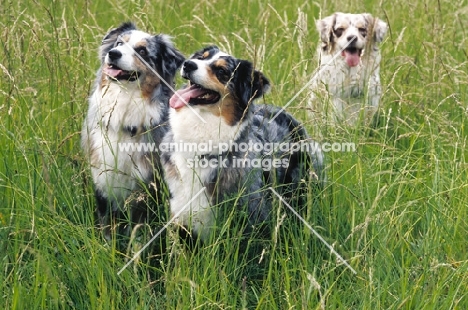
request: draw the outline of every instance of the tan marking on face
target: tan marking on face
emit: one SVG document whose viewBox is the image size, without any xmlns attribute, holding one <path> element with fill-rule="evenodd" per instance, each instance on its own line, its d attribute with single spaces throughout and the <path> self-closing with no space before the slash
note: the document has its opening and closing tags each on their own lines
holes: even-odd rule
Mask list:
<svg viewBox="0 0 468 310">
<path fill-rule="evenodd" d="M 135 67 L 140 76 L 141 91 L 142 95 L 145 99 L 151 100 L 153 93 L 155 89 L 161 82 L 160 80 L 148 66 L 137 56 L 133 54 Z M 147 45 L 147 41 L 142 41 L 137 44 L 135 48 L 142 47 Z"/>
<path fill-rule="evenodd" d="M 349 27 L 349 22 L 347 21 L 341 21 L 336 23 L 334 28 L 335 30 L 341 28 L 345 30 Z"/>
<path fill-rule="evenodd" d="M 219 59 L 217 60 L 213 63 L 215 67 L 220 68 L 227 69 L 227 63 L 225 59 Z"/>
<path fill-rule="evenodd" d="M 135 50 L 136 49 L 140 47 L 147 47 L 148 44 L 146 40 L 138 42 L 135 46 Z"/>
<path fill-rule="evenodd" d="M 129 42 L 131 37 L 129 34 L 125 34 L 127 35 L 123 35 L 121 38 L 121 40 L 125 42 Z"/>
<path fill-rule="evenodd" d="M 222 118 L 226 124 L 232 126 L 236 125 L 239 120 L 236 117 L 236 108 L 238 104 L 237 100 L 230 92 L 227 86 L 219 81 L 213 68 L 211 67 L 219 68 L 228 69 L 228 65 L 225 59 L 220 58 L 211 63 L 211 66 L 206 66 L 206 73 L 208 77 L 204 80 L 203 87 L 218 92 L 220 96 L 220 99 L 217 103 L 213 104 L 200 105 L 199 108 L 212 113 L 214 116 Z"/>
<path fill-rule="evenodd" d="M 204 84 L 203 86 L 207 88 L 218 92 L 222 97 L 226 92 L 226 85 L 225 85 L 219 81 L 217 77 L 215 72 L 209 67 L 207 67 L 206 71 L 209 78 L 208 77 L 209 83 Z"/>
<path fill-rule="evenodd" d="M 210 51 L 206 51 L 202 54 L 202 58 L 204 59 L 208 57 L 210 53 L 208 52 Z"/>
<path fill-rule="evenodd" d="M 153 93 L 155 89 L 160 83 L 161 82 L 159 78 L 152 72 L 148 70 L 145 75 L 141 81 L 141 89 L 142 95 L 145 99 L 150 100 L 151 100 Z"/>
<path fill-rule="evenodd" d="M 361 21 L 357 23 L 356 22 L 356 27 L 359 28 L 366 28 L 366 23 Z"/>
</svg>

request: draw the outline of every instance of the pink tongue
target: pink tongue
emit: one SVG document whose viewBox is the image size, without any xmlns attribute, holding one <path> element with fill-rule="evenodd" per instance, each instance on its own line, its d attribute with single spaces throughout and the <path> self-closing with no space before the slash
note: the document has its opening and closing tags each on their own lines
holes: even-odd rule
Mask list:
<svg viewBox="0 0 468 310">
<path fill-rule="evenodd" d="M 345 60 L 349 67 L 353 67 L 358 65 L 360 61 L 360 57 L 358 52 L 356 52 L 352 53 L 346 50 L 344 50 L 341 55 L 345 57 Z"/>
<path fill-rule="evenodd" d="M 170 106 L 175 109 L 178 109 L 183 107 L 187 104 L 189 103 L 190 99 L 198 97 L 201 95 L 203 95 L 206 91 L 195 85 L 193 85 L 189 87 L 184 89 L 178 90 L 170 99 Z"/>
<path fill-rule="evenodd" d="M 104 67 L 103 72 L 106 74 L 110 76 L 116 78 L 121 72 L 122 74 L 122 70 L 118 69 L 109 68 L 105 68 Z"/>
</svg>

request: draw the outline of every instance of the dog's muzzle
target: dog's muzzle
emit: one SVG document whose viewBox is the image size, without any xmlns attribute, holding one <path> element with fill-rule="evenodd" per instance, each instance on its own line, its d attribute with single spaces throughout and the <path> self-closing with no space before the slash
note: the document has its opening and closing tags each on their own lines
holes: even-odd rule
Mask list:
<svg viewBox="0 0 468 310">
<path fill-rule="evenodd" d="M 182 69 L 182 77 L 188 79 L 189 79 L 190 74 L 198 69 L 198 65 L 195 62 L 188 60 L 184 62 Z"/>
</svg>

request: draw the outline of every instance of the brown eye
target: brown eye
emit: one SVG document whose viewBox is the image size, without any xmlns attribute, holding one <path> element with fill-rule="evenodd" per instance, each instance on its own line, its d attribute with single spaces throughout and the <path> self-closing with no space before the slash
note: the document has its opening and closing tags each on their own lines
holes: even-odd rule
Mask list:
<svg viewBox="0 0 468 310">
<path fill-rule="evenodd" d="M 216 74 L 220 80 L 225 81 L 229 79 L 229 75 L 227 71 L 226 70 L 222 68 L 218 68 L 217 70 L 216 68 Z"/>
<path fill-rule="evenodd" d="M 227 83 L 231 78 L 229 71 L 224 68 L 220 67 L 216 68 L 214 70 L 219 81 L 223 83 Z"/>
<path fill-rule="evenodd" d="M 140 48 L 138 51 L 139 55 L 143 57 L 147 56 L 147 52 L 146 48 Z"/>
<path fill-rule="evenodd" d="M 360 34 L 364 37 L 367 35 L 367 29 L 365 28 L 360 28 L 358 29 Z"/>
<path fill-rule="evenodd" d="M 340 37 L 343 33 L 345 29 L 341 27 L 336 29 L 335 28 L 334 32 L 336 36 L 336 37 Z"/>
</svg>

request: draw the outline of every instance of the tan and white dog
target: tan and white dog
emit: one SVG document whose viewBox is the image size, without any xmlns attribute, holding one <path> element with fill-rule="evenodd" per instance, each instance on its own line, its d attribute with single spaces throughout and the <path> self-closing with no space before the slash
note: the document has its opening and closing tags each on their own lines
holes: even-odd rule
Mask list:
<svg viewBox="0 0 468 310">
<path fill-rule="evenodd" d="M 336 122 L 351 125 L 355 124 L 362 115 L 367 122 L 371 119 L 378 107 L 381 95 L 381 87 L 379 74 L 381 57 L 379 49 L 379 45 L 383 40 L 387 31 L 387 24 L 381 20 L 367 13 L 359 14 L 350 14 L 337 12 L 316 22 L 316 26 L 320 36 L 321 42 L 318 49 L 319 67 L 318 74 L 312 84 L 309 106 L 312 110 L 315 117 L 322 119 L 330 119 Z"/>
</svg>

